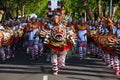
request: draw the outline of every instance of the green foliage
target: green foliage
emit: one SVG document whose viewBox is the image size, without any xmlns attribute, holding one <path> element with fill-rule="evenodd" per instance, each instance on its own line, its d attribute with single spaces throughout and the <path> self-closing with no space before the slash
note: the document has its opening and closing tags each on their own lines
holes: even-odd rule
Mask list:
<svg viewBox="0 0 120 80">
<path fill-rule="evenodd" d="M 115 20 L 118 19 L 120 19 L 120 9 L 118 9 L 115 14 Z"/>
<path fill-rule="evenodd" d="M 14 9 L 13 15 L 14 14 L 16 17 L 17 13 L 17 8 L 18 10 L 18 14 L 21 15 L 23 7 L 24 5 L 25 9 L 25 14 L 30 14 L 35 13 L 40 17 L 44 17 L 46 14 L 48 10 L 47 6 L 48 0 L 0 0 L 0 6 L 1 4 L 0 9 L 6 10 L 4 9 L 6 9 L 5 7 L 9 5 L 13 5 L 12 6 Z M 87 1 L 87 5 L 90 9 L 91 7 L 93 11 L 98 13 L 98 2 L 100 2 L 103 8 L 107 11 L 109 11 L 109 6 L 110 0 L 61 0 L 61 2 L 64 6 L 68 13 L 71 13 L 73 17 L 78 18 L 79 18 L 80 14 L 85 13 L 86 9 L 85 8 L 84 2 Z M 120 1 L 118 0 L 113 0 L 113 4 L 116 6 L 118 6 L 118 8 L 115 15 L 115 18 L 120 18 L 120 13 L 119 15 L 120 11 Z"/>
</svg>

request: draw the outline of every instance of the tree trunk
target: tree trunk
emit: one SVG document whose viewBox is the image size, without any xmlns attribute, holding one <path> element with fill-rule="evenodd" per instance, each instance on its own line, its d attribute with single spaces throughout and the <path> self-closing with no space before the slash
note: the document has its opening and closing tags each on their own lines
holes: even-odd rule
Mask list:
<svg viewBox="0 0 120 80">
<path fill-rule="evenodd" d="M 93 8 L 88 7 L 87 2 L 87 0 L 84 1 L 84 5 L 87 15 L 88 15 L 90 20 L 94 20 L 94 13 L 92 9 Z"/>
<path fill-rule="evenodd" d="M 115 15 L 115 13 L 118 8 L 119 7 L 114 5 L 113 8 L 112 12 L 113 10 L 112 15 L 113 18 Z"/>
<path fill-rule="evenodd" d="M 17 4 L 16 11 L 16 18 L 18 18 L 19 14 L 19 1 L 17 0 Z"/>
<path fill-rule="evenodd" d="M 25 13 L 25 5 L 23 5 L 22 8 L 22 14 L 24 17 Z"/>
<path fill-rule="evenodd" d="M 5 5 L 5 19 L 7 19 L 8 20 L 10 15 L 9 12 L 9 5 L 7 5 L 9 4 Z"/>
<path fill-rule="evenodd" d="M 101 1 L 99 0 L 98 5 L 98 9 L 99 13 L 98 11 L 99 17 L 101 17 L 103 16 L 103 14 L 102 8 Z"/>
<path fill-rule="evenodd" d="M 12 5 L 10 5 L 9 8 L 10 18 L 14 19 L 15 18 L 14 15 L 14 9 Z"/>
</svg>

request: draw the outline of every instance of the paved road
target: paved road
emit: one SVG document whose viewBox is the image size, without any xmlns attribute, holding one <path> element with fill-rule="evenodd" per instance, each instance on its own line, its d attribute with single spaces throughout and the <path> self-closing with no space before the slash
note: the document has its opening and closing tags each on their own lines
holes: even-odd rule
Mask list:
<svg viewBox="0 0 120 80">
<path fill-rule="evenodd" d="M 60 69 L 59 73 L 60 74 L 56 76 L 51 74 L 51 67 L 50 63 L 45 62 L 45 57 L 43 56 L 36 61 L 33 61 L 29 60 L 28 56 L 19 50 L 18 50 L 15 58 L 9 61 L 8 60 L 6 64 L 0 64 L 0 80 L 120 80 L 120 76 L 118 76 L 114 75 L 113 70 L 109 69 L 111 68 L 106 67 L 106 64 L 100 59 L 93 58 L 87 59 L 83 59 L 85 60 L 80 61 L 77 55 L 73 56 L 67 60 L 66 61 L 66 67 Z"/>
</svg>

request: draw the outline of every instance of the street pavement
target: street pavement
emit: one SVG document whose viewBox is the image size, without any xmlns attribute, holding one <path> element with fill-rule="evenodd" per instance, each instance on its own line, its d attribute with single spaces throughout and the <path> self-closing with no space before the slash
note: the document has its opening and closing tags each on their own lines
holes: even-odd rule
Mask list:
<svg viewBox="0 0 120 80">
<path fill-rule="evenodd" d="M 79 59 L 78 54 L 75 54 L 70 57 L 66 60 L 66 66 L 59 69 L 59 74 L 56 76 L 51 73 L 51 65 L 50 63 L 45 61 L 46 57 L 45 56 L 41 56 L 38 60 L 34 61 L 31 61 L 29 57 L 24 52 L 20 50 L 19 49 L 16 53 L 15 58 L 7 61 L 5 64 L 0 64 L 0 80 L 120 80 L 120 76 L 118 76 L 114 75 L 114 71 L 111 69 L 107 67 L 107 66 L 102 59 L 98 58 L 94 58 L 90 56 L 89 57 L 91 58 L 87 58 L 83 60 L 81 60 Z"/>
</svg>

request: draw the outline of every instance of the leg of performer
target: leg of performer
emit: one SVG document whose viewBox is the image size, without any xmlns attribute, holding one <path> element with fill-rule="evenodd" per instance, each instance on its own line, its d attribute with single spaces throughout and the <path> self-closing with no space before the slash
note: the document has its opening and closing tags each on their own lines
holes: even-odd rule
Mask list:
<svg viewBox="0 0 120 80">
<path fill-rule="evenodd" d="M 28 45 L 29 53 L 32 58 L 34 58 L 34 52 L 33 47 L 34 49 L 33 44 L 34 41 L 33 40 L 29 40 Z"/>
<path fill-rule="evenodd" d="M 43 39 L 40 39 L 39 44 L 38 48 L 39 46 L 39 55 L 42 55 L 43 54 L 44 46 L 42 40 Z"/>
<path fill-rule="evenodd" d="M 46 46 L 44 46 L 45 51 L 47 55 L 46 57 L 46 61 L 49 62 L 50 60 L 51 55 L 50 55 L 52 51 L 51 49 Z"/>
<path fill-rule="evenodd" d="M 29 41 L 27 40 L 25 40 L 23 44 L 23 46 L 25 49 L 26 54 L 29 54 L 29 46 L 28 48 L 29 44 Z"/>
<path fill-rule="evenodd" d="M 83 50 L 82 46 L 79 46 L 79 52 L 80 60 L 82 60 L 84 56 L 83 54 Z"/>
<path fill-rule="evenodd" d="M 99 57 L 101 57 L 99 48 L 100 47 L 96 46 L 96 52 Z"/>
<path fill-rule="evenodd" d="M 2 48 L 4 47 L 0 48 L 0 51 L 1 61 L 3 64 L 6 59 L 6 56 L 4 48 Z"/>
<path fill-rule="evenodd" d="M 38 40 L 34 40 L 34 45 L 33 43 L 34 51 L 34 56 L 37 57 L 38 57 L 39 47 L 38 49 L 39 41 Z"/>
<path fill-rule="evenodd" d="M 65 62 L 67 53 L 67 51 L 63 51 L 59 53 L 58 56 L 58 66 L 60 67 L 64 67 L 65 66 Z"/>
<path fill-rule="evenodd" d="M 114 68 L 114 59 L 113 61 L 114 57 L 113 55 L 110 55 L 110 66 L 113 70 Z"/>
<path fill-rule="evenodd" d="M 14 58 L 15 56 L 16 45 L 14 44 L 12 45 L 10 45 L 10 47 L 11 57 Z"/>
<path fill-rule="evenodd" d="M 105 60 L 107 65 L 110 66 L 110 54 L 106 53 L 106 60 Z"/>
<path fill-rule="evenodd" d="M 83 53 L 83 47 L 81 46 L 82 42 L 78 39 L 78 51 L 80 59 L 81 60 L 82 60 L 84 56 Z"/>
<path fill-rule="evenodd" d="M 10 45 L 8 45 L 7 48 L 7 57 L 6 55 L 7 59 L 9 59 L 11 58 L 12 51 L 10 47 Z"/>
<path fill-rule="evenodd" d="M 53 74 L 56 75 L 58 74 L 58 62 L 57 53 L 55 54 L 56 53 L 52 51 L 51 54 L 51 61 Z"/>
<path fill-rule="evenodd" d="M 85 44 L 81 47 L 83 47 L 83 56 L 84 58 L 87 57 L 87 53 L 86 55 L 87 51 L 87 42 L 85 41 L 82 43 Z"/>
<path fill-rule="evenodd" d="M 49 62 L 50 60 L 50 54 L 48 54 L 47 57 L 46 61 Z"/>
<path fill-rule="evenodd" d="M 119 75 L 120 71 L 119 66 L 119 61 L 118 56 L 115 56 L 114 59 L 114 65 L 115 75 Z"/>
<path fill-rule="evenodd" d="M 89 42 L 89 50 L 91 54 L 92 52 L 92 42 Z"/>
<path fill-rule="evenodd" d="M 106 54 L 103 50 L 102 52 L 102 57 L 104 62 L 106 62 Z"/>
<path fill-rule="evenodd" d="M 94 44 L 95 43 L 91 42 L 91 52 L 94 56 L 95 55 Z"/>
<path fill-rule="evenodd" d="M 102 55 L 103 52 L 101 48 L 99 47 L 98 46 L 99 55 L 103 60 L 103 53 Z"/>
<path fill-rule="evenodd" d="M 90 54 L 91 52 L 90 41 L 87 41 L 87 53 Z"/>
</svg>

